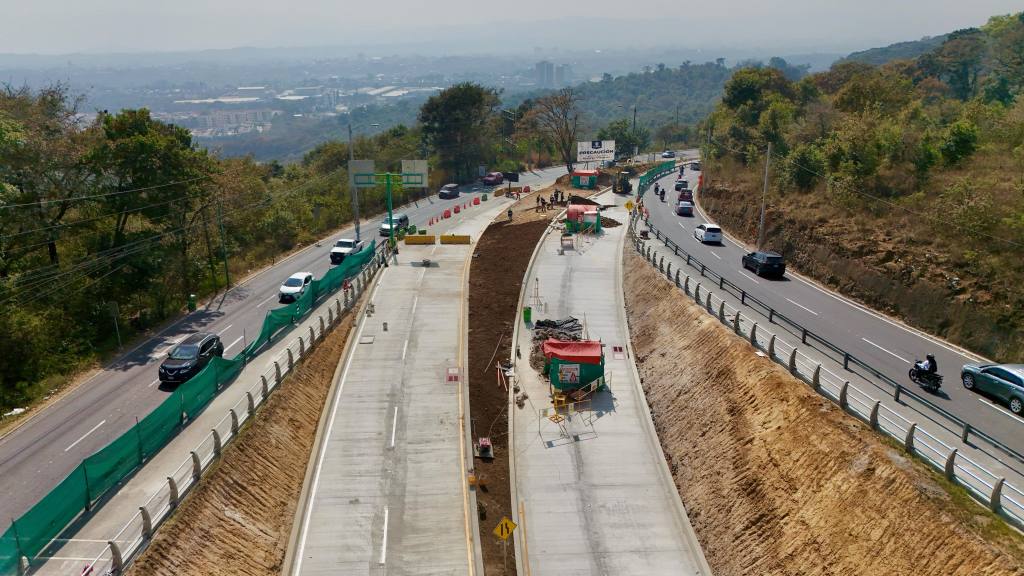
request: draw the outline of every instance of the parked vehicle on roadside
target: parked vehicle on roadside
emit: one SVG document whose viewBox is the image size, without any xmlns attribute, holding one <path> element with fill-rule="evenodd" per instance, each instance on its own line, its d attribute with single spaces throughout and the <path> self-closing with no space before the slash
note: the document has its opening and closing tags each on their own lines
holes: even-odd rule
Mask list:
<svg viewBox="0 0 1024 576">
<path fill-rule="evenodd" d="M 458 184 L 452 183 L 448 183 L 441 187 L 438 193 L 438 197 L 442 199 L 450 199 L 459 197 L 460 190 Z"/>
<path fill-rule="evenodd" d="M 684 201 L 678 201 L 676 208 L 676 214 L 680 216 L 693 216 L 693 212 L 694 208 L 692 202 Z"/>
<path fill-rule="evenodd" d="M 719 244 L 722 240 L 722 233 L 719 226 L 712 224 L 700 224 L 693 230 L 693 236 L 702 243 L 708 243 Z"/>
<path fill-rule="evenodd" d="M 396 234 L 408 228 L 410 223 L 408 216 L 402 213 L 393 213 L 393 220 L 395 224 L 395 232 Z M 379 228 L 379 235 L 385 237 L 390 236 L 391 228 L 391 221 L 390 223 L 386 216 L 385 219 L 381 224 Z"/>
<path fill-rule="evenodd" d="M 344 258 L 363 249 L 364 245 L 362 241 L 358 241 L 348 238 L 343 238 L 338 240 L 330 252 L 330 259 L 332 264 L 339 264 L 343 262 Z"/>
<path fill-rule="evenodd" d="M 964 364 L 961 371 L 961 381 L 966 389 L 983 393 L 990 395 L 1007 405 L 1012 413 L 1019 415 L 1024 415 L 1024 364 Z"/>
<path fill-rule="evenodd" d="M 294 274 L 287 279 L 280 288 L 279 295 L 279 302 L 282 303 L 292 302 L 301 298 L 311 284 L 313 277 L 312 273 L 304 272 Z"/>
<path fill-rule="evenodd" d="M 785 272 L 785 262 L 783 256 L 777 253 L 769 251 L 754 251 L 743 256 L 742 261 L 743 267 L 752 271 L 758 276 L 769 277 L 777 277 L 781 278 Z"/>
<path fill-rule="evenodd" d="M 504 181 L 504 177 L 503 173 L 499 172 L 491 172 L 482 177 L 482 183 L 486 185 L 501 185 Z"/>
<path fill-rule="evenodd" d="M 201 371 L 214 356 L 221 357 L 224 351 L 224 347 L 219 337 L 215 334 L 199 332 L 190 335 L 173 348 L 159 367 L 159 379 L 161 383 L 176 384 L 184 383 Z"/>
</svg>

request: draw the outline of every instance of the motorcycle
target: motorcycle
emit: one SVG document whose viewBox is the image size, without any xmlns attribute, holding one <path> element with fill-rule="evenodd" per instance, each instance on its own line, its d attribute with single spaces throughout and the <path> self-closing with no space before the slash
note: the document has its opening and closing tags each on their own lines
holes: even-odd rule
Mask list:
<svg viewBox="0 0 1024 576">
<path fill-rule="evenodd" d="M 913 367 L 909 371 L 909 376 L 911 381 L 921 386 L 931 393 L 935 393 L 940 389 L 943 378 L 940 374 L 927 372 L 922 361 L 915 360 Z"/>
<path fill-rule="evenodd" d="M 663 203 L 665 200 L 665 191 L 663 188 L 660 192 L 660 199 Z"/>
</svg>

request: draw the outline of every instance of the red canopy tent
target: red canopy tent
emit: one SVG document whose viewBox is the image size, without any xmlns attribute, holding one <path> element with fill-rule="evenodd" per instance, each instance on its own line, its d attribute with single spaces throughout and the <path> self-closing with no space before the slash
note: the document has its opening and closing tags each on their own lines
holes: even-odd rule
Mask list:
<svg viewBox="0 0 1024 576">
<path fill-rule="evenodd" d="M 549 359 L 554 357 L 567 362 L 576 362 L 586 364 L 600 364 L 602 360 L 602 345 L 600 341 L 562 341 L 550 338 L 542 344 L 543 354 Z"/>
</svg>

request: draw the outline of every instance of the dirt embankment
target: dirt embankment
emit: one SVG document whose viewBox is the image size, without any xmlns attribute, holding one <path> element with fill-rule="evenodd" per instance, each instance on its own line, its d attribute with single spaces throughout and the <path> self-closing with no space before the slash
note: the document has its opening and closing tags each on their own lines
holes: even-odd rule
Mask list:
<svg viewBox="0 0 1024 576">
<path fill-rule="evenodd" d="M 957 230 L 938 231 L 924 216 L 915 217 L 894 209 L 845 209 L 828 199 L 828 192 L 818 191 L 810 193 L 791 192 L 773 197 L 767 210 L 767 246 L 784 254 L 795 269 L 874 308 L 899 317 L 910 324 L 982 354 L 1008 361 L 1024 360 L 1024 293 L 1019 282 L 1020 271 L 1004 265 L 994 265 L 982 250 L 971 250 Z M 699 200 L 710 216 L 732 234 L 752 244 L 756 241 L 760 205 L 761 183 L 759 172 L 728 164 L 710 186 L 701 192 Z"/>
<path fill-rule="evenodd" d="M 509 223 L 501 217 L 487 228 L 477 243 L 470 270 L 469 284 L 468 381 L 474 437 L 490 436 L 496 457 L 490 461 L 476 459 L 475 466 L 477 473 L 487 484 L 477 492 L 478 509 L 485 574 L 490 576 L 506 574 L 502 542 L 490 532 L 503 516 L 512 517 L 507 436 L 507 412 L 508 392 L 498 384 L 495 363 L 510 358 L 512 336 L 521 282 L 537 242 L 560 208 L 541 212 L 536 211 L 536 194 L 547 197 L 554 187 L 549 187 L 524 197 L 513 206 L 513 220 Z M 515 573 L 514 547 L 507 547 L 509 574 Z"/>
<path fill-rule="evenodd" d="M 1023 575 L 1024 538 L 927 469 L 790 376 L 783 368 L 753 353 L 749 346 L 689 301 L 626 246 L 625 297 L 633 345 L 659 437 L 684 504 L 716 576 L 749 575 Z"/>
<path fill-rule="evenodd" d="M 225 575 L 267 576 L 281 574 L 294 517 L 319 420 L 331 383 L 353 323 L 353 314 L 348 314 L 342 321 L 267 401 L 251 424 L 244 428 L 239 439 L 226 447 L 221 461 L 188 497 L 177 514 L 163 526 L 150 546 L 130 570 L 134 575 L 188 575 L 220 576 Z"/>
</svg>

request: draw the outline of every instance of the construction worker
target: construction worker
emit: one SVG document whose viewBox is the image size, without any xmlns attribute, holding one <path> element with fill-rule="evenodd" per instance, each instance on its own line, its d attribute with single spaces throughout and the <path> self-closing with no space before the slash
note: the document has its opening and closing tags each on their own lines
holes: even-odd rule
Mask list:
<svg viewBox="0 0 1024 576">
<path fill-rule="evenodd" d="M 512 221 L 513 217 L 513 211 L 510 207 L 507 212 L 508 220 L 510 222 Z"/>
</svg>

